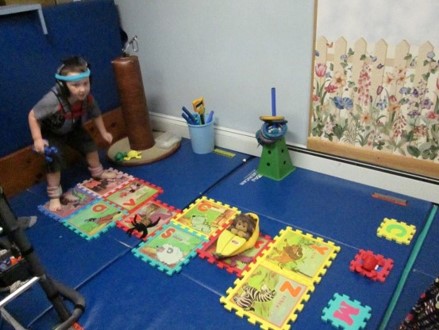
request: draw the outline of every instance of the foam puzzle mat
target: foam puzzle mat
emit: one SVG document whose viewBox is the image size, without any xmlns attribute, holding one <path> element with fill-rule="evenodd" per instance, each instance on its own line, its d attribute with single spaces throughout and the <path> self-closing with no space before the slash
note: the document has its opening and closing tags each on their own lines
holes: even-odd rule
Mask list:
<svg viewBox="0 0 439 330">
<path fill-rule="evenodd" d="M 274 238 L 269 247 L 243 274 L 242 278 L 235 281 L 234 287 L 228 289 L 226 297 L 220 297 L 220 302 L 224 304 L 225 308 L 230 311 L 234 310 L 239 317 L 246 317 L 251 324 L 260 324 L 263 329 L 290 329 L 290 323 L 295 321 L 299 312 L 303 309 L 304 305 L 334 259 L 341 248 L 330 241 L 326 242 L 321 238 L 287 227 Z"/>
<path fill-rule="evenodd" d="M 341 249 L 333 242 L 288 226 L 284 228 L 274 237 L 261 233 L 254 247 L 236 256 L 219 259 L 215 256 L 216 243 L 220 235 L 242 211 L 236 207 L 205 196 L 199 197 L 182 210 L 158 200 L 163 188 L 154 184 L 116 170 L 116 179 L 98 183 L 94 178 L 86 180 L 67 190 L 62 199 L 62 210 L 52 213 L 46 203 L 39 206 L 40 211 L 63 224 L 86 240 L 97 239 L 115 227 L 140 241 L 131 249 L 132 255 L 143 263 L 170 276 L 178 274 L 197 256 L 208 263 L 236 276 L 232 285 L 220 297 L 219 302 L 224 308 L 251 323 L 265 329 L 289 329 L 294 323 L 314 292 L 319 289 L 318 285 Z M 321 320 L 337 327 L 350 328 L 342 322 L 363 330 L 371 316 L 371 308 L 345 295 L 336 293 L 333 298 L 323 310 Z M 378 268 L 370 270 L 370 280 L 383 282 L 389 274 L 393 264 L 390 259 L 370 251 L 360 250 L 359 254 L 352 260 L 351 269 L 366 277 L 368 273 L 362 270 L 366 259 L 377 258 Z M 391 233 L 391 237 L 382 237 L 396 241 L 396 236 L 404 238 L 396 243 L 404 244 L 415 234 L 415 228 L 393 219 L 385 219 L 379 229 L 381 236 Z"/>
<path fill-rule="evenodd" d="M 261 233 L 254 247 L 235 256 L 220 259 L 216 258 L 214 254 L 216 249 L 216 243 L 218 238 L 222 231 L 220 231 L 217 235 L 213 237 L 207 242 L 197 251 L 200 258 L 207 260 L 209 263 L 217 265 L 219 268 L 224 269 L 228 272 L 234 274 L 239 277 L 242 277 L 242 273 L 248 269 L 251 263 L 255 261 L 258 256 L 266 249 L 268 248 L 269 244 L 272 240 L 270 236 Z"/>
<path fill-rule="evenodd" d="M 223 327 L 234 329 L 270 328 L 327 329 L 355 324 L 362 329 L 376 329 L 380 326 L 407 260 L 422 231 L 430 205 L 410 198 L 406 207 L 370 197 L 376 189 L 356 185 L 299 169 L 280 183 L 252 176 L 259 159 L 250 159 L 240 166 L 235 160 L 233 172 L 225 176 L 217 170 L 217 156 L 184 155 L 185 162 L 179 161 L 185 174 L 203 165 L 204 174 L 195 181 L 175 170 L 175 161 L 168 160 L 143 168 L 117 168 L 117 181 L 100 183 L 87 178 L 88 171 L 74 169 L 74 175 L 64 175 L 65 207 L 58 215 L 47 210 L 45 185 L 36 185 L 13 201 L 20 215 L 34 211 L 37 204 L 45 215 L 29 233 L 56 276 L 78 287 L 92 309 L 87 309 L 81 320 L 86 328 L 123 328 L 128 314 L 132 328 L 142 328 L 146 323 L 148 328 L 183 327 L 189 323 L 200 328 Z M 236 215 L 251 212 L 260 216 L 260 236 L 255 246 L 234 258 L 216 259 L 215 254 L 216 239 L 228 224 L 236 219 Z M 283 232 L 286 226 L 302 230 L 301 235 L 332 241 L 342 247 L 335 258 L 326 267 L 309 269 L 289 255 L 303 256 L 292 239 L 284 240 Z M 11 303 L 12 310 L 20 313 L 28 326 L 44 329 L 52 321 L 46 316 L 40 318 L 42 307 L 28 306 L 24 312 L 19 301 Z M 415 233 L 399 224 L 387 223 L 385 233 L 414 234 L 408 246 L 377 235 L 377 230 L 384 218 L 395 219 L 417 227 Z M 377 270 L 363 264 L 371 255 L 360 255 L 353 273 L 348 267 L 361 248 L 372 253 L 378 264 Z M 167 243 L 177 246 L 176 262 L 156 253 Z M 131 301 L 124 309 L 107 303 L 115 297 Z M 116 209 L 122 212 L 104 226 L 105 219 L 101 219 L 102 227 L 97 226 L 98 219 L 112 214 Z M 93 204 L 108 209 L 97 216 L 86 213 Z M 58 253 L 67 246 L 67 262 L 57 261 Z M 406 313 L 398 309 L 391 325 L 395 325 Z M 355 317 L 362 306 L 371 306 L 370 313 Z M 153 309 L 158 305 L 167 307 L 163 313 L 144 313 Z M 393 258 L 395 266 L 391 269 L 379 264 Z M 143 197 L 131 192 L 135 186 L 142 187 Z M 81 266 L 73 273 L 70 266 L 75 262 Z M 255 302 L 245 300 L 254 294 Z M 333 299 L 334 293 L 338 293 L 341 299 Z M 39 294 L 31 293 L 34 302 Z M 362 273 L 357 270 L 367 269 L 370 273 Z M 95 288 L 103 288 L 97 296 Z M 232 296 L 243 306 L 238 307 Z M 131 181 L 138 182 L 129 189 Z M 150 296 L 146 301 L 143 292 Z M 286 267 L 278 265 L 283 260 Z M 411 291 L 409 297 L 417 294 Z"/>
<path fill-rule="evenodd" d="M 367 322 L 371 316 L 371 310 L 370 306 L 364 305 L 360 302 L 356 300 L 352 300 L 348 295 L 335 293 L 330 301 L 329 301 L 327 306 L 323 309 L 322 320 L 331 324 L 336 328 L 341 329 L 358 330 L 365 329 Z"/>
<path fill-rule="evenodd" d="M 145 238 L 148 233 L 148 228 L 157 227 L 167 222 L 179 211 L 156 200 L 157 196 L 163 192 L 162 188 L 150 183 L 114 169 L 108 169 L 115 174 L 115 178 L 99 180 L 91 178 L 86 180 L 67 190 L 61 197 L 61 209 L 57 211 L 50 211 L 48 202 L 38 206 L 39 210 L 50 217 L 61 222 L 66 226 L 85 239 L 95 239 L 118 223 L 118 227 L 139 238 Z"/>
<path fill-rule="evenodd" d="M 96 200 L 95 202 L 87 205 L 78 212 L 67 218 L 63 223 L 66 226 L 81 236 L 87 239 L 97 238 L 103 233 L 115 225 L 115 222 L 122 219 L 127 212 L 117 207 L 105 200 Z"/>
<path fill-rule="evenodd" d="M 153 237 L 142 243 L 136 248 L 132 250 L 135 256 L 139 258 L 169 275 L 173 275 L 175 273 L 180 271 L 182 267 L 186 264 L 196 255 L 196 251 L 206 239 L 204 236 L 197 234 L 186 229 L 172 222 L 163 226 L 160 231 L 157 231 Z"/>
<path fill-rule="evenodd" d="M 201 246 L 227 226 L 240 211 L 236 208 L 208 198 L 203 196 L 192 203 L 182 211 L 175 214 L 171 220 L 160 228 L 160 232 L 155 233 L 154 237 L 148 239 L 137 248 L 133 248 L 133 253 L 137 257 L 169 275 L 172 275 L 181 271 L 182 267 L 190 261 L 197 253 Z"/>
<path fill-rule="evenodd" d="M 394 219 L 388 218 L 384 218 L 382 222 L 377 230 L 377 236 L 393 241 L 399 244 L 409 245 L 416 232 L 416 228 L 414 225 L 408 224 L 405 222 Z"/>
<path fill-rule="evenodd" d="M 42 205 L 39 205 L 38 208 L 41 212 L 56 220 L 62 220 L 68 218 L 68 217 L 92 202 L 96 197 L 89 192 L 83 189 L 78 186 L 74 186 L 76 187 L 71 188 L 62 196 L 61 201 L 62 208 L 58 211 L 49 211 L 49 201 Z"/>
<path fill-rule="evenodd" d="M 122 185 L 134 179 L 131 175 L 127 174 L 111 168 L 106 170 L 115 174 L 115 177 L 111 179 L 104 179 L 100 180 L 91 178 L 80 183 L 77 185 L 80 187 L 99 197 L 104 197 L 112 192 L 118 188 Z"/>
<path fill-rule="evenodd" d="M 205 236 L 206 237 L 212 237 L 220 230 L 226 227 L 236 215 L 241 212 L 235 207 L 233 207 L 203 196 L 187 207 L 181 214 L 172 220 L 176 222 L 190 230 Z"/>
<path fill-rule="evenodd" d="M 153 235 L 156 230 L 170 221 L 172 217 L 182 212 L 181 211 L 167 204 L 155 199 L 149 200 L 141 204 L 127 216 L 120 221 L 116 221 L 116 225 L 130 235 L 132 235 L 142 240 L 144 240 Z"/>
<path fill-rule="evenodd" d="M 388 276 L 390 272 L 393 267 L 394 261 L 390 258 L 386 258 L 382 255 L 373 253 L 373 251 L 360 249 L 360 250 L 355 257 L 350 263 L 349 267 L 351 271 L 356 272 L 374 281 L 384 282 Z"/>
</svg>

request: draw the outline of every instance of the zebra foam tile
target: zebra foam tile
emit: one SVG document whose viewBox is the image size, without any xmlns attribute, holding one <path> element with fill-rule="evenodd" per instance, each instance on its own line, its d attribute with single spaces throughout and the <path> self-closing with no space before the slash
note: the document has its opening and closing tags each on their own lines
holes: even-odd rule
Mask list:
<svg viewBox="0 0 439 330">
<path fill-rule="evenodd" d="M 142 204 L 130 214 L 120 221 L 116 222 L 116 226 L 127 232 L 130 235 L 132 235 L 142 240 L 145 240 L 150 237 L 162 226 L 166 224 L 175 216 L 182 212 L 180 210 L 161 202 L 157 200 L 148 200 Z"/>
<path fill-rule="evenodd" d="M 153 237 L 150 237 L 147 241 L 143 242 L 137 247 L 132 250 L 133 254 L 137 257 L 171 276 L 175 273 L 180 272 L 182 267 L 186 264 L 196 255 L 196 251 L 207 239 L 203 236 L 190 231 L 176 224 L 171 221 L 155 232 Z"/>
<path fill-rule="evenodd" d="M 289 323 L 295 321 L 298 313 L 302 310 L 305 302 L 309 300 L 310 294 L 314 289 L 314 285 L 311 283 L 301 282 L 287 276 L 283 272 L 269 264 L 263 263 L 257 263 L 248 272 L 244 272 L 243 278 L 236 280 L 233 288 L 229 288 L 225 297 L 221 297 L 220 301 L 228 311 L 234 310 L 239 317 L 247 317 L 248 321 L 253 324 L 260 324 L 262 329 L 280 329 L 284 330 L 290 328 Z"/>
<path fill-rule="evenodd" d="M 239 277 L 241 277 L 244 271 L 248 270 L 250 264 L 254 262 L 258 256 L 260 256 L 263 251 L 268 248 L 268 246 L 272 240 L 270 236 L 261 233 L 254 247 L 238 255 L 226 258 L 219 259 L 215 257 L 216 246 L 217 240 L 222 231 L 214 237 L 204 244 L 202 248 L 197 251 L 199 256 L 200 257 L 207 260 L 210 263 L 214 264 L 220 268 L 226 270 L 227 272 L 236 274 Z"/>
<path fill-rule="evenodd" d="M 43 205 L 39 205 L 38 208 L 41 212 L 54 219 L 60 221 L 62 221 L 94 201 L 96 197 L 84 190 L 77 186 L 71 188 L 62 195 L 60 199 L 61 203 L 61 209 L 57 211 L 53 211 L 49 210 L 49 201 Z"/>
<path fill-rule="evenodd" d="M 88 205 L 65 220 L 63 224 L 75 232 L 82 237 L 88 240 L 99 237 L 102 233 L 106 232 L 110 228 L 114 226 L 116 221 L 120 220 L 128 213 L 120 209 L 108 202 L 100 199 Z"/>
<path fill-rule="evenodd" d="M 111 179 L 97 179 L 91 178 L 82 182 L 78 184 L 81 188 L 85 189 L 99 197 L 104 197 L 112 192 L 121 186 L 134 179 L 131 175 L 121 172 L 110 167 L 107 171 L 114 173 L 115 177 Z"/>
<path fill-rule="evenodd" d="M 106 194 L 105 199 L 106 200 L 130 212 L 138 207 L 143 203 L 154 198 L 163 192 L 162 188 L 150 183 L 137 178 L 134 179 L 120 186 L 110 193 Z"/>
<path fill-rule="evenodd" d="M 213 200 L 203 196 L 187 207 L 181 214 L 171 220 L 181 225 L 191 231 L 193 231 L 206 237 L 211 237 L 220 230 L 224 228 L 240 211 L 236 208 Z"/>
<path fill-rule="evenodd" d="M 394 241 L 399 244 L 409 245 L 416 232 L 416 228 L 414 225 L 410 225 L 404 222 L 399 221 L 395 219 L 384 218 L 382 222 L 377 230 L 377 236 L 384 238 L 388 240 Z"/>
<path fill-rule="evenodd" d="M 291 277 L 299 278 L 303 280 L 314 284 L 319 283 L 322 277 L 326 272 L 327 268 L 331 265 L 332 261 L 340 250 L 340 247 L 329 241 L 325 241 L 319 237 L 315 237 L 310 234 L 304 233 L 302 231 L 293 229 L 289 226 L 285 229 L 280 231 L 279 235 L 274 238 L 270 247 L 263 256 L 264 261 L 271 264 Z"/>
</svg>

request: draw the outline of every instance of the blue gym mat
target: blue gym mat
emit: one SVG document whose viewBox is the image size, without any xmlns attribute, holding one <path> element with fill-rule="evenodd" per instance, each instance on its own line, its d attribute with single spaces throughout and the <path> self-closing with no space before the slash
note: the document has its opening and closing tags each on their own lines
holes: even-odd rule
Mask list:
<svg viewBox="0 0 439 330">
<path fill-rule="evenodd" d="M 411 309 L 416 303 L 418 299 L 433 282 L 439 273 L 436 251 L 438 251 L 438 243 L 437 239 L 439 232 L 439 214 L 436 207 L 436 212 L 424 240 L 419 242 L 421 244 L 420 249 L 408 274 L 407 278 L 401 291 L 392 314 L 389 318 L 388 324 L 389 328 L 395 328 L 400 324 L 401 320 Z"/>
<path fill-rule="evenodd" d="M 261 229 L 272 235 L 278 230 L 278 226 L 270 226 L 275 222 L 284 224 L 322 238 L 333 241 L 342 248 L 340 252 L 313 294 L 294 324 L 299 329 L 325 329 L 320 318 L 323 309 L 334 293 L 344 294 L 372 308 L 372 318 L 368 321 L 367 329 L 377 329 L 384 315 L 420 231 L 423 227 L 432 207 L 430 203 L 347 181 L 305 170 L 299 168 L 279 182 L 264 177 L 256 178 L 254 172 L 258 165 L 259 159 L 255 158 L 209 191 L 209 197 L 251 212 L 266 216 L 273 221 L 265 227 L 261 221 Z M 374 282 L 349 271 L 349 264 L 359 249 L 371 250 L 394 260 L 394 267 L 384 283 Z M 376 232 L 383 218 L 392 218 L 417 226 L 417 233 L 410 245 L 402 245 L 376 236 Z M 389 195 L 407 200 L 407 206 L 402 206 L 372 198 L 372 194 L 376 192 Z"/>
<path fill-rule="evenodd" d="M 131 237 L 125 232 L 118 228 L 112 228 L 98 238 L 87 241 L 63 225 L 37 210 L 38 205 L 44 204 L 47 200 L 45 183 L 40 183 L 9 200 L 12 209 L 17 216 L 26 215 L 37 215 L 39 219 L 36 225 L 28 230 L 27 233 L 49 275 L 67 285 L 76 288 L 105 269 L 140 242 L 137 238 Z M 183 208 L 201 195 L 210 187 L 241 165 L 247 156 L 239 153 L 232 153 L 230 157 L 215 153 L 204 155 L 192 154 L 190 141 L 184 139 L 178 151 L 170 157 L 159 162 L 137 167 L 120 167 L 115 164 L 107 162 L 105 157 L 101 157 L 106 167 L 112 167 L 141 179 L 148 181 L 164 189 L 164 193 L 158 196 L 160 200 L 177 208 Z M 18 299 L 7 305 L 9 310 L 14 311 L 18 319 L 25 325 L 30 323 L 51 306 L 41 290 L 35 289 L 29 291 L 26 295 L 30 301 L 39 301 L 39 304 L 32 304 L 23 310 L 23 299 Z M 63 188 L 66 190 L 89 178 L 89 174 L 84 164 L 63 171 L 62 180 Z M 178 171 L 175 170 L 178 165 Z"/>
<path fill-rule="evenodd" d="M 182 210 L 201 195 L 235 207 L 244 212 L 256 212 L 260 217 L 261 232 L 273 237 L 288 226 L 333 242 L 342 248 L 292 325 L 296 329 L 332 329 L 331 324 L 321 321 L 322 310 L 335 293 L 344 294 L 372 308 L 372 316 L 365 329 L 377 329 L 385 313 L 418 237 L 431 211 L 431 203 L 415 199 L 298 168 L 280 182 L 258 176 L 256 170 L 259 159 L 237 153 L 231 158 L 220 154 L 196 155 L 192 153 L 189 141 L 184 139 L 180 148 L 173 156 L 156 163 L 135 167 L 115 168 L 162 187 L 164 191 L 157 199 Z M 52 219 L 38 213 L 38 224 L 27 232 L 48 273 L 60 281 L 77 289 L 86 298 L 87 308 L 79 323 L 87 329 L 211 329 L 227 328 L 240 329 L 255 328 L 248 321 L 226 310 L 219 300 L 234 283 L 237 277 L 197 256 L 182 268 L 180 273 L 169 276 L 134 256 L 129 250 L 138 243 L 119 228 L 113 228 L 96 240 L 86 241 Z M 34 329 L 46 329 L 57 323 L 57 317 L 39 288 L 35 288 L 7 306 L 8 311 L 15 314 L 20 321 Z M 349 263 L 360 249 L 369 249 L 394 260 L 395 265 L 384 283 L 372 281 L 349 270 Z M 377 237 L 376 230 L 385 216 L 417 226 L 417 231 L 410 245 L 403 245 Z M 33 186 L 29 191 L 11 199 L 11 205 L 18 215 L 37 214 L 36 206 L 45 201 L 45 184 Z M 63 181 L 73 185 L 86 178 L 88 174 L 85 168 L 75 168 Z M 378 192 L 407 200 L 407 207 L 372 198 L 372 194 Z M 432 257 L 423 255 L 427 245 L 435 244 L 434 239 L 428 235 L 420 255 L 426 261 L 418 259 L 417 267 L 426 269 Z M 406 312 L 403 305 L 395 307 L 395 320 L 402 320 Z M 424 289 L 428 284 L 410 277 L 406 285 L 411 286 L 413 280 Z"/>
</svg>

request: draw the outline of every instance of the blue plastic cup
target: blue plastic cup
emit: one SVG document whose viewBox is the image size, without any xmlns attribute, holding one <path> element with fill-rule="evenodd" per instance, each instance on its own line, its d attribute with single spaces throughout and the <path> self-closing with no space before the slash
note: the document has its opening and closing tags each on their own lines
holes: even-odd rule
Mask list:
<svg viewBox="0 0 439 330">
<path fill-rule="evenodd" d="M 192 148 L 194 153 L 199 154 L 206 154 L 212 152 L 214 149 L 214 121 L 209 122 L 203 125 L 194 125 L 188 124 Z"/>
</svg>

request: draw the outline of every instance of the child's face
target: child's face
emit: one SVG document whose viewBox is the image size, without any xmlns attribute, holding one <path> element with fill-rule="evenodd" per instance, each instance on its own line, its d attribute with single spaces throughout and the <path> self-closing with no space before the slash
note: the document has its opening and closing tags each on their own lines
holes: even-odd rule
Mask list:
<svg viewBox="0 0 439 330">
<path fill-rule="evenodd" d="M 90 80 L 88 77 L 81 80 L 72 82 L 66 82 L 66 84 L 70 92 L 70 97 L 72 101 L 82 101 L 86 98 L 90 91 Z"/>
</svg>

